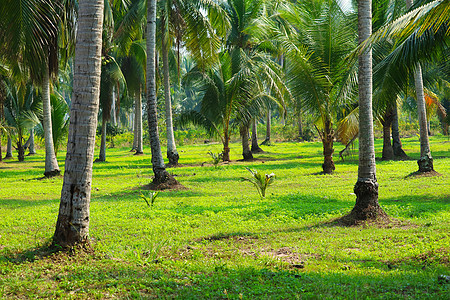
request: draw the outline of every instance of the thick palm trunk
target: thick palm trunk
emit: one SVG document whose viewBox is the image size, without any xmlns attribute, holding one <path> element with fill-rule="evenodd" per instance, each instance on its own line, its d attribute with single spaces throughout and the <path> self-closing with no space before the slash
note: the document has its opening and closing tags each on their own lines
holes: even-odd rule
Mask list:
<svg viewBox="0 0 450 300">
<path fill-rule="evenodd" d="M 263 152 L 262 147 L 261 149 L 258 143 L 257 132 L 257 120 L 255 117 L 252 121 L 252 127 L 251 146 L 251 152 L 254 153 L 259 153 Z"/>
<path fill-rule="evenodd" d="M 322 138 L 323 148 L 324 162 L 322 166 L 323 170 L 323 173 L 327 174 L 331 174 L 335 170 L 335 166 L 332 155 L 333 155 L 334 151 L 333 145 L 334 139 L 334 134 L 331 121 L 327 120 L 326 119 Z"/>
<path fill-rule="evenodd" d="M 150 142 L 152 157 L 152 163 L 154 175 L 155 176 L 154 183 L 157 184 L 166 182 L 169 178 L 169 174 L 166 170 L 162 155 L 159 137 L 157 119 L 157 106 L 156 91 L 155 68 L 156 63 L 155 60 L 156 25 L 156 0 L 148 0 L 147 23 L 147 72 L 146 70 L 147 77 L 146 81 L 147 87 L 147 108 Z"/>
<path fill-rule="evenodd" d="M 135 131 L 136 139 L 136 146 L 135 151 L 136 149 L 136 155 L 143 154 L 143 144 L 142 123 L 142 102 L 141 93 L 140 88 L 136 96 L 136 98 L 135 107 L 136 105 L 135 111 L 135 115 L 136 133 Z"/>
<path fill-rule="evenodd" d="M 266 136 L 265 140 L 260 144 L 262 145 L 266 145 L 270 144 L 271 134 L 271 111 L 272 110 L 268 109 L 266 123 Z"/>
<path fill-rule="evenodd" d="M 240 134 L 242 143 L 243 153 L 243 159 L 245 160 L 249 160 L 253 159 L 253 156 L 249 146 L 249 130 L 248 125 L 241 125 L 240 128 Z"/>
<path fill-rule="evenodd" d="M 44 177 L 51 177 L 59 175 L 60 171 L 56 157 L 53 141 L 52 126 L 51 114 L 50 95 L 50 79 L 48 67 L 45 67 L 45 73 L 43 78 L 42 91 L 43 115 L 43 123 L 45 142 L 45 168 Z"/>
<path fill-rule="evenodd" d="M 59 212 L 53 243 L 62 247 L 70 247 L 76 244 L 89 244 L 89 224 L 90 216 L 89 212 L 93 162 L 99 103 L 101 60 L 102 30 L 104 0 L 79 0 L 77 40 L 75 50 L 73 85 L 73 93 L 70 117 L 70 123 L 64 177 Z"/>
<path fill-rule="evenodd" d="M 408 159 L 408 155 L 404 152 L 400 138 L 399 128 L 398 121 L 398 114 L 397 105 L 395 102 L 394 107 L 392 113 L 392 124 L 391 128 L 392 132 L 392 143 L 393 151 L 395 158 L 400 159 Z"/>
<path fill-rule="evenodd" d="M 360 114 L 359 125 L 359 153 L 358 178 L 354 187 L 354 191 L 357 197 L 355 205 L 349 216 L 349 223 L 361 220 L 373 219 L 386 215 L 379 205 L 378 200 L 378 185 L 376 177 L 376 170 L 374 144 L 373 122 L 372 109 L 372 53 L 370 49 L 359 56 L 359 70 L 358 74 L 359 90 L 359 110 Z M 372 17 L 371 0 L 360 0 L 358 3 L 358 31 L 360 44 L 370 36 L 372 25 Z"/>
<path fill-rule="evenodd" d="M 162 42 L 162 50 L 161 48 L 163 64 L 164 82 L 165 103 L 166 121 L 167 147 L 167 157 L 169 161 L 169 165 L 178 165 L 179 155 L 177 151 L 175 141 L 173 129 L 172 112 L 171 98 L 170 91 L 170 80 L 169 75 L 168 46 L 165 41 L 165 37 L 163 35 Z"/>
<path fill-rule="evenodd" d="M 105 117 L 102 117 L 102 125 L 101 138 L 101 142 L 99 154 L 99 158 L 95 160 L 97 161 L 95 162 L 105 162 L 106 160 L 106 144 L 107 126 L 107 122 Z"/>
<path fill-rule="evenodd" d="M 383 128 L 383 145 L 382 156 L 382 160 L 392 160 L 394 157 L 394 153 L 393 148 L 391 142 L 391 134 L 392 114 L 392 110 L 387 110 L 384 115 L 382 122 L 381 121 Z"/>
<path fill-rule="evenodd" d="M 7 142 L 7 146 L 5 158 L 3 159 L 9 159 L 13 158 L 12 153 L 12 140 L 10 136 L 8 136 Z"/>
<path fill-rule="evenodd" d="M 417 107 L 419 123 L 420 133 L 420 157 L 417 163 L 419 167 L 419 172 L 429 172 L 434 170 L 433 165 L 433 157 L 432 159 L 430 148 L 428 136 L 428 126 L 427 122 L 425 101 L 424 94 L 422 72 L 421 65 L 418 63 L 414 72 L 415 89 L 416 91 Z M 406 0 L 406 5 L 408 10 L 412 5 L 414 0 Z"/>
</svg>

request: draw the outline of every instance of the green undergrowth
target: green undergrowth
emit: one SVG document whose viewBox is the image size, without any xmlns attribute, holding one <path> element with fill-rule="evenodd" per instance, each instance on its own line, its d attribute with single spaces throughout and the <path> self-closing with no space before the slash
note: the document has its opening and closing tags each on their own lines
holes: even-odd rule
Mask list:
<svg viewBox="0 0 450 300">
<path fill-rule="evenodd" d="M 435 169 L 441 176 L 409 176 L 418 169 L 419 145 L 417 138 L 403 139 L 404 147 L 411 160 L 386 162 L 376 160 L 380 203 L 392 220 L 391 224 L 381 226 L 339 227 L 333 221 L 351 210 L 355 201 L 353 186 L 357 178 L 357 156 L 354 152 L 343 161 L 336 157 L 336 172 L 332 175 L 321 175 L 322 149 L 320 143 L 277 143 L 264 147 L 264 153 L 257 154 L 252 162 L 241 162 L 239 143 L 231 146 L 231 163 L 222 163 L 216 168 L 207 152 L 219 153 L 222 147 L 218 144 L 179 146 L 181 167 L 168 169 L 186 189 L 160 192 L 149 207 L 140 195 L 148 197 L 148 192 L 140 188 L 150 182 L 152 174 L 150 150 L 146 148 L 143 156 L 135 156 L 126 149 L 107 149 L 107 163 L 94 163 L 91 206 L 91 247 L 88 251 L 77 249 L 64 253 L 56 253 L 47 248 L 55 227 L 63 177 L 42 180 L 44 162 L 43 151 L 21 163 L 9 161 L 0 164 L 0 298 L 34 298 L 103 299 L 108 298 L 253 299 L 257 298 L 284 299 L 448 299 L 450 295 L 449 283 L 438 281 L 438 275 L 449 275 L 450 165 L 450 142 L 444 137 L 430 137 Z M 240 179 L 249 175 L 245 167 L 276 176 L 275 182 L 267 188 L 266 197 L 261 199 L 253 185 Z M 381 156 L 382 140 L 376 140 L 376 156 Z M 64 168 L 64 153 L 58 153 L 59 167 Z M 336 154 L 342 146 L 336 145 Z"/>
</svg>

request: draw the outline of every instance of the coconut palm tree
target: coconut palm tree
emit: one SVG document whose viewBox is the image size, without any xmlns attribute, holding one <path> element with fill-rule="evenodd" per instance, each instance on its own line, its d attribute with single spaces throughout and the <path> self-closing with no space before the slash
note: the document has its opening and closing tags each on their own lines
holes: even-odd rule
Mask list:
<svg viewBox="0 0 450 300">
<path fill-rule="evenodd" d="M 357 197 L 355 205 L 350 214 L 344 220 L 349 224 L 362 220 L 375 219 L 387 216 L 378 203 L 378 183 L 376 177 L 376 169 L 374 143 L 372 103 L 372 51 L 368 49 L 359 55 L 359 70 L 358 74 L 359 96 L 359 153 L 358 178 L 354 187 L 354 191 Z M 372 29 L 372 9 L 371 0 L 360 0 L 358 3 L 358 40 L 360 44 L 370 37 Z"/>
<path fill-rule="evenodd" d="M 69 135 L 68 139 L 64 178 L 59 211 L 53 243 L 62 247 L 70 247 L 76 244 L 89 244 L 89 209 L 96 130 L 97 126 L 97 116 L 99 103 L 101 61 L 102 29 L 104 4 L 102 0 L 79 0 L 77 39 L 75 49 L 73 88 L 73 93 L 70 117 Z"/>
<path fill-rule="evenodd" d="M 349 55 L 355 46 L 355 18 L 350 12 L 344 11 L 340 5 L 340 1 L 330 1 L 317 0 L 308 2 L 298 2 L 294 4 L 281 5 L 278 10 L 279 17 L 289 25 L 284 27 L 278 26 L 270 19 L 265 26 L 270 36 L 277 37 L 285 52 L 285 60 L 288 82 L 293 94 L 301 103 L 301 107 L 317 117 L 316 128 L 322 141 L 324 160 L 322 167 L 324 173 L 329 174 L 335 170 L 333 155 L 334 149 L 333 144 L 338 132 L 336 127 L 346 114 L 354 111 L 354 106 L 348 105 L 355 102 L 353 91 L 356 81 L 356 67 L 343 64 L 345 57 Z"/>
<path fill-rule="evenodd" d="M 155 177 L 153 183 L 156 184 L 165 183 L 169 181 L 171 177 L 166 169 L 162 155 L 158 129 L 156 91 L 156 79 L 155 75 L 156 67 L 156 47 L 156 0 L 148 0 L 147 7 L 147 37 L 146 41 L 147 49 L 146 85 L 147 99 L 147 114 L 149 130 L 151 151 L 152 155 L 152 164 L 153 172 Z"/>
<path fill-rule="evenodd" d="M 39 123 L 39 118 L 42 114 L 42 109 L 41 102 L 37 100 L 37 93 L 30 83 L 19 82 L 10 80 L 7 86 L 6 100 L 5 105 L 4 112 L 9 131 L 9 136 L 15 138 L 16 149 L 18 150 L 18 160 L 23 162 L 25 157 L 24 138 L 24 134 Z"/>
</svg>

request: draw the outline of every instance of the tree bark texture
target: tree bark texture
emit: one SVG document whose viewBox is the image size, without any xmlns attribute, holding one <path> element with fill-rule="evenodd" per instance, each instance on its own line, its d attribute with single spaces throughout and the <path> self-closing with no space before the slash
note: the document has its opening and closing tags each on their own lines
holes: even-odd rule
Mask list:
<svg viewBox="0 0 450 300">
<path fill-rule="evenodd" d="M 167 157 L 169 161 L 169 165 L 178 165 L 179 155 L 177 151 L 176 146 L 173 129 L 172 110 L 171 98 L 170 91 L 170 76 L 169 71 L 168 50 L 169 52 L 168 46 L 165 40 L 165 36 L 163 34 L 162 41 L 162 47 L 161 51 L 162 53 L 164 80 L 165 107 L 166 117 L 166 123 L 167 145 Z"/>
<path fill-rule="evenodd" d="M 252 121 L 252 127 L 251 146 L 251 152 L 254 153 L 258 153 L 265 152 L 260 147 L 258 143 L 257 128 L 257 120 L 255 117 Z"/>
<path fill-rule="evenodd" d="M 249 146 L 249 129 L 247 124 L 245 124 L 240 126 L 240 134 L 242 143 L 243 153 L 242 153 L 244 161 L 245 160 L 249 160 L 253 159 L 253 156 Z"/>
<path fill-rule="evenodd" d="M 23 135 L 21 130 L 18 130 L 18 139 L 17 143 L 18 157 L 18 161 L 20 162 L 24 161 L 25 157 L 25 151 L 23 143 Z"/>
<path fill-rule="evenodd" d="M 147 108 L 149 132 L 152 158 L 152 165 L 155 178 L 153 183 L 157 184 L 166 182 L 169 178 L 169 175 L 166 169 L 163 159 L 160 142 L 158 129 L 157 116 L 156 82 L 155 77 L 155 69 L 156 65 L 155 56 L 156 34 L 156 0 L 148 0 L 147 21 L 147 38 L 146 42 L 147 46 L 147 70 L 146 72 L 147 76 L 146 80 L 147 96 Z"/>
<path fill-rule="evenodd" d="M 323 173 L 327 174 L 331 174 L 335 170 L 335 166 L 332 155 L 333 155 L 334 151 L 333 145 L 334 139 L 334 132 L 332 126 L 332 124 L 330 120 L 326 120 L 325 123 L 322 139 L 323 147 L 324 163 L 322 164 L 323 172 Z"/>
<path fill-rule="evenodd" d="M 34 129 L 31 129 L 29 138 L 27 142 L 28 143 L 27 147 L 29 150 L 28 156 L 29 155 L 35 155 L 36 153 L 35 148 L 34 133 Z M 55 151 L 55 155 L 56 157 L 56 153 Z"/>
<path fill-rule="evenodd" d="M 394 153 L 393 148 L 391 142 L 391 134 L 392 114 L 392 110 L 387 110 L 385 113 L 381 122 L 383 127 L 383 145 L 382 156 L 382 160 L 392 160 L 394 157 Z"/>
<path fill-rule="evenodd" d="M 363 220 L 375 218 L 381 215 L 385 215 L 378 203 L 378 185 L 376 177 L 376 169 L 374 145 L 373 120 L 372 109 L 372 51 L 369 49 L 359 55 L 359 70 L 358 74 L 359 90 L 359 153 L 358 176 L 354 189 L 357 199 L 354 207 L 349 217 L 354 220 Z M 360 0 L 358 3 L 358 29 L 359 45 L 371 35 L 372 29 L 372 5 L 371 0 Z"/>
<path fill-rule="evenodd" d="M 5 94 L 4 85 L 2 81 L 0 81 L 0 124 L 4 123 L 3 122 L 4 109 L 3 108 L 5 98 Z M 2 155 L 2 132 L 0 129 L 0 162 L 1 162 L 3 158 Z"/>
<path fill-rule="evenodd" d="M 52 124 L 51 114 L 50 93 L 50 78 L 48 66 L 44 68 L 45 72 L 43 77 L 42 92 L 43 114 L 44 139 L 45 141 L 45 166 L 44 177 L 51 177 L 59 175 L 60 171 L 56 157 L 53 141 Z"/>
<path fill-rule="evenodd" d="M 226 130 L 224 133 L 223 147 L 224 145 L 223 154 L 223 158 L 222 158 L 224 162 L 226 161 L 230 161 L 230 151 L 229 142 L 230 138 Z"/>
<path fill-rule="evenodd" d="M 64 248 L 73 246 L 77 244 L 89 244 L 90 197 L 91 193 L 92 171 L 99 104 L 101 61 L 102 32 L 104 0 L 79 0 L 78 29 L 75 50 L 73 85 L 73 93 L 70 117 L 70 121 L 64 177 L 59 212 L 53 243 Z"/>
</svg>

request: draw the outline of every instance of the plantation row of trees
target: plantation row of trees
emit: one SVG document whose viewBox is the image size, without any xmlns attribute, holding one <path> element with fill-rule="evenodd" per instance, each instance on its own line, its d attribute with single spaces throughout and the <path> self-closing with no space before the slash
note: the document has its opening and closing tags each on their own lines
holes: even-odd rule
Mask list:
<svg viewBox="0 0 450 300">
<path fill-rule="evenodd" d="M 0 11 L 4 17 L 0 21 L 0 112 L 1 128 L 8 132 L 9 149 L 13 140 L 19 152 L 19 160 L 24 160 L 25 133 L 41 123 L 45 144 L 45 177 L 60 174 L 55 154 L 64 132 L 68 130 L 67 152 L 60 209 L 54 241 L 63 246 L 87 242 L 88 233 L 90 192 L 97 120 L 101 117 L 102 133 L 99 161 L 106 160 L 106 124 L 111 119 L 118 119 L 121 105 L 133 108 L 134 137 L 133 150 L 138 154 L 143 154 L 143 112 L 146 110 L 155 186 L 178 183 L 167 172 L 161 151 L 158 127 L 158 96 L 163 100 L 169 165 L 177 165 L 180 157 L 175 144 L 173 121 L 181 125 L 192 123 L 219 137 L 223 145 L 223 161 L 229 160 L 229 145 L 231 130 L 238 127 L 241 138 L 243 160 L 253 159 L 252 152 L 260 151 L 255 135 L 256 121 L 266 115 L 269 125 L 271 110 L 277 107 L 281 116 L 290 110 L 300 118 L 305 114 L 311 115 L 323 145 L 323 173 L 331 173 L 336 169 L 333 161 L 334 145 L 336 139 L 348 145 L 359 135 L 359 170 L 355 191 L 357 201 L 348 221 L 385 216 L 378 203 L 378 185 L 376 179 L 373 129 L 374 117 L 382 121 L 384 136 L 383 159 L 404 158 L 398 127 L 397 102 L 411 95 L 412 85 L 415 89 L 420 129 L 421 151 L 419 172 L 433 171 L 433 162 L 428 141 L 426 100 L 440 109 L 445 120 L 445 110 L 437 99 L 448 90 L 448 35 L 449 1 L 408 1 L 384 0 L 372 2 L 367 0 L 353 1 L 325 0 L 299 1 L 231 0 L 224 1 L 134 0 L 23 0 L 19 1 L 5 0 L 0 5 Z M 183 95 L 182 108 L 174 121 L 172 100 L 173 95 Z M 252 144 L 248 143 L 251 126 L 253 130 Z M 143 98 L 147 100 L 143 111 Z"/>
</svg>

